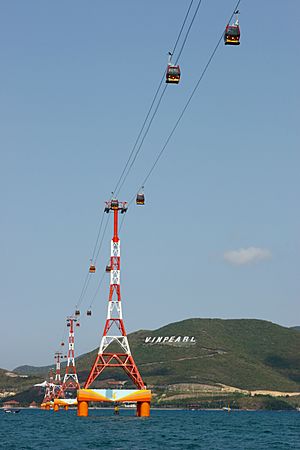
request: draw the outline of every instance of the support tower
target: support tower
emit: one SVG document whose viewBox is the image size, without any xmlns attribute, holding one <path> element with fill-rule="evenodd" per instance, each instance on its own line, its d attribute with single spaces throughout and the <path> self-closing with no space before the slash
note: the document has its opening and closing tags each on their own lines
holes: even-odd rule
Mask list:
<svg viewBox="0 0 300 450">
<path fill-rule="evenodd" d="M 56 398 L 60 397 L 64 395 L 64 393 L 61 389 L 62 382 L 61 377 L 61 361 L 63 357 L 63 355 L 61 352 L 57 351 L 54 356 L 55 364 L 56 365 L 55 378 L 54 382 L 55 384 L 54 397 Z"/>
<path fill-rule="evenodd" d="M 88 389 L 94 381 L 106 368 L 113 367 L 121 367 L 131 379 L 138 389 L 145 389 L 145 385 L 131 354 L 123 320 L 120 287 L 120 240 L 118 234 L 118 221 L 119 213 L 124 214 L 127 210 L 127 202 L 119 202 L 116 198 L 106 202 L 105 212 L 108 213 L 112 212 L 114 219 L 114 231 L 111 243 L 110 272 L 110 286 L 108 304 L 107 316 L 101 341 L 98 353 L 85 384 L 84 388 Z M 118 352 L 110 351 L 108 347 L 113 343 L 117 344 L 120 349 Z"/>
<path fill-rule="evenodd" d="M 50 403 L 53 399 L 54 395 L 54 390 L 55 386 L 53 381 L 53 369 L 50 369 L 49 374 L 49 381 L 46 382 L 45 388 L 45 392 L 42 404 L 45 409 L 50 409 Z"/>
<path fill-rule="evenodd" d="M 76 390 L 80 388 L 80 386 L 77 375 L 76 370 L 75 362 L 74 339 L 74 325 L 78 326 L 79 324 L 78 320 L 72 316 L 67 318 L 67 326 L 69 329 L 68 348 L 67 363 L 66 370 L 60 392 L 60 397 L 62 397 L 67 390 Z"/>
</svg>

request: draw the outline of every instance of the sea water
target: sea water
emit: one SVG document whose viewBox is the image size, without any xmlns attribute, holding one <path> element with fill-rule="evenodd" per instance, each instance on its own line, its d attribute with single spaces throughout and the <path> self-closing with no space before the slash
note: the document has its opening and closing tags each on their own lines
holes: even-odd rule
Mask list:
<svg viewBox="0 0 300 450">
<path fill-rule="evenodd" d="M 54 412 L 50 411 L 24 409 L 18 414 L 6 414 L 0 410 L 0 448 L 7 450 L 48 450 L 123 449 L 130 450 L 157 449 L 161 450 L 178 449 L 233 450 L 300 449 L 300 412 L 230 411 L 232 412 L 217 411 L 151 410 L 151 418 L 136 418 L 132 410 L 120 410 L 120 416 L 114 416 L 112 409 L 90 410 L 87 418 L 77 417 L 75 410 Z"/>
</svg>

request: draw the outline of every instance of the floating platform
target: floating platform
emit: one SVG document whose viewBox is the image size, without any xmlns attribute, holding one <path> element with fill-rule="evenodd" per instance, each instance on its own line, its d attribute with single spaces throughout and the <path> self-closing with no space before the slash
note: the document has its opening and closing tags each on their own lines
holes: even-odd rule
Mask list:
<svg viewBox="0 0 300 450">
<path fill-rule="evenodd" d="M 77 392 L 78 409 L 77 412 L 78 416 L 88 416 L 88 402 L 107 402 L 114 403 L 133 402 L 137 402 L 137 406 L 136 415 L 139 417 L 149 417 L 150 413 L 151 391 L 146 389 L 139 390 L 131 389 L 79 389 Z"/>
<path fill-rule="evenodd" d="M 58 411 L 62 406 L 64 409 L 64 410 L 68 410 L 70 406 L 77 406 L 77 399 L 72 399 L 56 398 L 58 399 L 54 399 L 54 403 L 53 407 L 54 411 Z"/>
<path fill-rule="evenodd" d="M 51 408 L 52 406 L 53 408 L 53 402 L 51 401 L 47 401 L 49 402 L 45 402 L 41 404 L 40 408 L 46 410 L 50 410 Z"/>
</svg>

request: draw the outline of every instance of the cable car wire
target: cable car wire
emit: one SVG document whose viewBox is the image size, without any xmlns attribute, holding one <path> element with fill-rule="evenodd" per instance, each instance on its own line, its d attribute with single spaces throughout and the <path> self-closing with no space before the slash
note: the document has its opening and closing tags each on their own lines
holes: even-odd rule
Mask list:
<svg viewBox="0 0 300 450">
<path fill-rule="evenodd" d="M 165 77 L 165 71 L 160 82 L 143 123 L 130 154 L 123 169 L 113 192 L 118 195 L 126 180 L 131 170 L 140 151 L 154 119 L 156 115 L 167 87 L 167 84 L 164 88 L 160 96 L 154 111 L 144 134 L 131 163 L 130 162 L 147 122 L 152 110 Z M 103 223 L 104 213 L 103 213 L 98 232 L 97 237 L 92 256 L 92 260 L 96 263 L 102 246 L 108 222 L 108 219 L 103 231 L 101 241 L 97 253 L 96 252 L 97 245 L 99 241 Z M 173 49 L 172 53 L 175 53 L 193 4 L 193 0 L 191 0 L 175 43 Z M 202 1 L 203 0 L 199 0 L 198 4 L 194 13 L 180 49 L 177 61 L 180 57 L 197 14 Z M 77 307 L 81 304 L 89 286 L 90 279 L 89 272 L 85 279 L 83 287 L 78 301 L 76 305 Z"/>
<path fill-rule="evenodd" d="M 110 217 L 110 214 L 108 214 L 108 215 L 104 229 L 100 243 L 97 253 L 95 257 L 95 262 L 97 262 L 100 251 L 101 250 L 105 235 L 109 221 Z"/>
<path fill-rule="evenodd" d="M 198 4 L 194 13 L 194 15 L 192 19 L 188 28 L 187 32 L 180 50 L 177 56 L 175 63 L 175 65 L 177 65 L 183 50 L 189 34 L 195 19 L 198 12 L 200 6 L 202 2 L 202 0 L 199 0 Z"/>
<path fill-rule="evenodd" d="M 101 231 L 103 223 L 105 212 L 104 214 L 104 210 L 103 212 L 100 224 L 98 230 L 97 238 L 95 243 L 93 251 L 91 260 L 94 261 L 96 249 L 99 241 Z"/>
<path fill-rule="evenodd" d="M 144 179 L 138 191 L 141 189 L 141 186 L 145 186 L 146 183 L 151 175 L 167 146 L 178 126 L 187 109 L 199 86 L 210 64 L 211 63 L 224 36 L 224 31 L 223 31 L 203 70 L 196 84 L 185 105 L 170 133 L 167 138 L 165 143 L 161 150 L 158 154 L 154 162 L 149 171 Z M 236 11 L 241 1 L 242 0 L 238 0 L 235 8 L 228 22 L 230 22 Z M 131 204 L 135 197 L 135 196 L 130 200 L 129 205 Z"/>
<path fill-rule="evenodd" d="M 138 144 L 140 138 L 145 128 L 148 119 L 150 115 L 162 85 L 165 78 L 165 70 L 154 96 L 146 116 L 142 125 L 130 154 L 128 158 L 114 190 L 117 195 L 120 191 L 139 153 L 143 143 L 149 131 L 151 125 L 157 112 L 159 106 L 166 90 L 166 85 L 159 99 L 158 104 L 150 120 L 150 124 L 147 128 L 145 133 L 142 139 L 142 142 L 139 146 L 132 163 L 130 164 L 131 159 Z M 188 17 L 194 0 L 191 0 L 186 14 L 179 33 L 172 51 L 172 54 L 174 54 L 176 50 L 178 44 Z M 179 53 L 179 57 L 177 57 L 177 63 L 182 52 L 193 23 L 200 7 L 202 0 L 199 0 L 198 5 L 195 12 L 190 25 L 187 32 L 185 36 L 183 45 L 182 45 Z M 127 170 L 125 177 L 124 175 Z M 130 163 L 128 170 L 127 169 Z M 122 182 L 123 176 L 124 178 Z"/>
<path fill-rule="evenodd" d="M 156 100 L 164 79 L 164 74 L 160 82 L 138 135 L 134 145 L 123 169 L 115 187 L 114 192 L 119 193 L 124 184 L 145 140 L 162 100 L 167 86 L 165 86 L 156 106 L 139 146 L 133 158 L 133 155 L 141 136 L 143 132 Z M 223 32 L 196 84 L 183 109 L 169 135 L 165 143 L 143 181 L 142 185 L 144 186 L 148 180 L 159 161 L 173 135 L 177 128 L 200 84 L 217 50 L 224 35 L 224 32 Z M 109 221 L 107 220 L 102 236 L 98 250 L 96 255 L 96 249 L 100 238 L 104 217 L 103 213 L 101 220 L 95 245 L 93 250 L 92 259 L 97 261 L 102 245 L 106 229 Z M 203 0 L 199 0 L 198 4 L 195 11 L 176 59 L 176 65 L 180 58 L 189 34 L 199 9 Z M 191 0 L 185 17 L 178 36 L 174 46 L 173 52 L 174 54 L 181 36 L 192 6 L 194 0 Z M 88 287 L 90 278 L 88 273 L 85 279 L 83 287 L 79 298 L 78 305 L 82 302 Z M 102 284 L 105 275 L 105 271 L 101 278 L 91 303 L 92 304 Z M 228 22 L 230 22 L 241 1 L 239 0 Z M 128 204 L 129 205 L 134 201 L 135 195 Z M 125 217 L 124 215 L 120 229 L 121 230 Z"/>
</svg>

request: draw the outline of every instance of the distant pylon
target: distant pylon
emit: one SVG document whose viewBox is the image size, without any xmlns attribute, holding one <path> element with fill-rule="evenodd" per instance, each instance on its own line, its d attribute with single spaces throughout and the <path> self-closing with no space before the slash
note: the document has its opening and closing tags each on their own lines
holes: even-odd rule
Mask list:
<svg viewBox="0 0 300 450">
<path fill-rule="evenodd" d="M 75 343 L 74 334 L 74 324 L 80 324 L 75 317 L 67 317 L 67 327 L 69 328 L 68 351 L 67 360 L 67 364 L 65 373 L 61 389 L 61 393 L 60 396 L 62 396 L 64 392 L 71 389 L 76 390 L 80 388 L 80 386 L 76 371 L 75 360 L 74 341 Z"/>
<path fill-rule="evenodd" d="M 108 213 L 113 212 L 114 216 L 114 234 L 111 243 L 110 274 L 110 289 L 109 293 L 107 317 L 98 353 L 85 384 L 84 388 L 88 389 L 93 382 L 106 368 L 112 367 L 114 368 L 121 366 L 136 386 L 140 389 L 145 389 L 145 385 L 131 354 L 123 320 L 120 287 L 120 240 L 118 234 L 118 218 L 119 212 L 124 213 L 127 211 L 127 202 L 120 202 L 116 199 L 113 199 L 106 203 L 105 212 Z M 121 352 L 109 352 L 108 348 L 112 343 L 116 343 L 121 348 Z"/>
<path fill-rule="evenodd" d="M 60 352 L 59 351 L 55 352 L 54 358 L 56 363 L 55 382 L 58 384 L 61 384 L 61 360 L 63 356 L 64 355 Z"/>
<path fill-rule="evenodd" d="M 53 398 L 54 394 L 54 388 L 55 386 L 53 382 L 53 369 L 50 369 L 49 374 L 49 382 L 47 382 L 45 392 L 44 398 L 42 403 L 50 402 Z"/>
<path fill-rule="evenodd" d="M 61 359 L 63 358 L 63 354 L 61 352 L 57 351 L 54 356 L 55 363 L 56 365 L 55 378 L 54 383 L 55 381 L 54 396 L 55 398 L 62 397 L 64 393 L 61 390 L 61 386 L 62 382 L 61 377 Z"/>
</svg>

